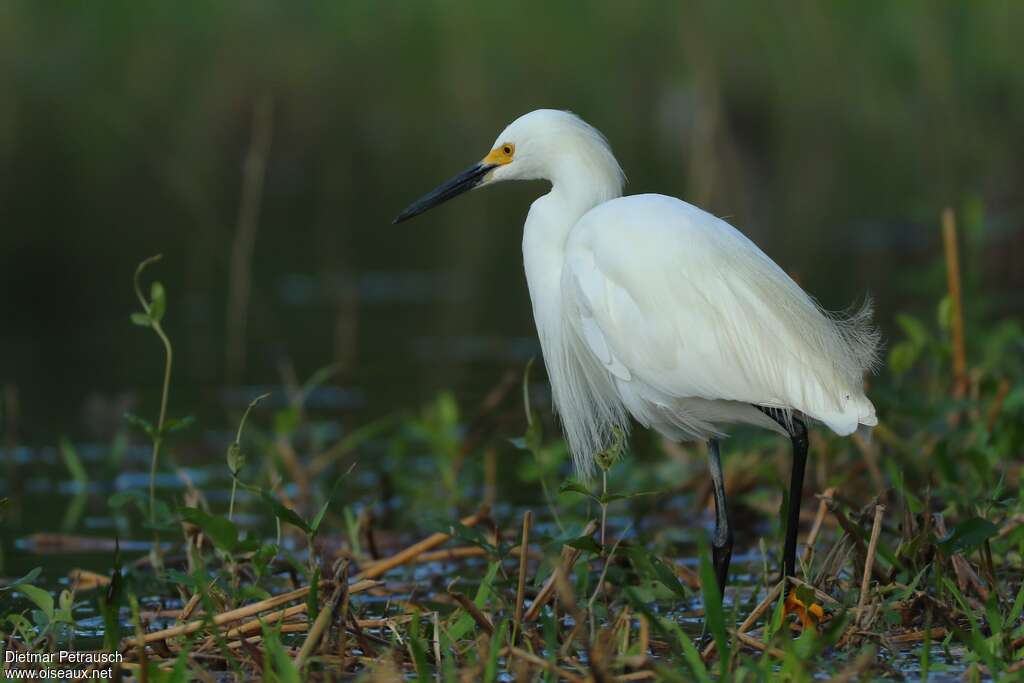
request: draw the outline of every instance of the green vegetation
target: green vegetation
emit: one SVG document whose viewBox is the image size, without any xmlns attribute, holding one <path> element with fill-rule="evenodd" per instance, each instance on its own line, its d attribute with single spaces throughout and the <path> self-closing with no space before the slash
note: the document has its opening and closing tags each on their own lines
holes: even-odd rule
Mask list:
<svg viewBox="0 0 1024 683">
<path fill-rule="evenodd" d="M 107 573 L 71 572 L 72 584 L 51 592 L 57 578 L 38 568 L 0 589 L 5 605 L 0 627 L 6 647 L 34 653 L 64 648 L 120 650 L 126 670 L 146 669 L 155 679 L 186 680 L 214 668 L 236 677 L 288 681 L 355 675 L 369 680 L 523 677 L 529 680 L 810 680 L 828 675 L 847 680 L 956 673 L 970 680 L 1018 680 L 1024 651 L 1024 511 L 1019 454 L 1024 442 L 1024 372 L 1013 358 L 1022 340 L 1017 322 L 965 327 L 959 273 L 952 270 L 934 322 L 901 314 L 902 337 L 890 346 L 889 364 L 872 391 L 883 419 L 873 441 L 837 439 L 815 431 L 811 507 L 798 578 L 785 587 L 775 581 L 777 527 L 766 526 L 782 505 L 785 450 L 760 433 L 729 440 L 726 483 L 749 524 L 741 525 L 740 537 L 763 533 L 761 560 L 739 561 L 737 584 L 721 607 L 702 529 L 693 527 L 708 495 L 701 451 L 660 445 L 640 436 L 629 453 L 623 441 L 598 457 L 602 478 L 598 486 L 566 479 L 551 493 L 566 469 L 564 444 L 544 431 L 524 374 L 524 416 L 509 382 L 471 422 L 465 419 L 448 393 L 414 414 L 338 433 L 332 421 L 309 415 L 304 402 L 334 371 L 326 368 L 268 411 L 266 393 L 249 402 L 226 449 L 230 498 L 223 508 L 204 487 L 190 485 L 172 497 L 154 487 L 162 437 L 168 430 L 166 391 L 156 426 L 130 416 L 152 442 L 150 497 L 138 489 L 117 493 L 108 503 L 124 537 L 152 531 L 151 552 L 127 565 L 118 549 Z M 157 283 L 133 321 L 155 329 L 164 343 L 170 368 L 170 340 L 160 325 L 166 295 Z M 527 431 L 520 439 L 498 429 L 482 439 L 476 430 L 506 410 L 518 413 Z M 65 441 L 62 456 L 80 492 L 88 480 L 75 449 Z M 359 475 L 365 469 L 395 487 L 389 498 L 379 498 Z M 80 494 L 69 500 L 66 527 L 75 529 L 85 504 Z M 956 229 L 948 215 L 947 263 L 958 263 Z M 403 502 L 382 528 L 370 512 L 387 510 L 393 500 Z M 91 613 L 102 616 L 103 629 L 90 635 L 83 622 Z M 181 472 L 182 445 L 161 470 Z M 685 490 L 688 509 L 674 509 Z M 696 559 L 696 571 L 678 560 Z"/>
<path fill-rule="evenodd" d="M 121 672 L 142 680 L 536 680 L 603 681 L 1021 680 L 1024 672 L 1024 330 L 1020 317 L 1024 92 L 1019 46 L 1024 3 L 889 2 L 863 3 L 621 3 L 404 3 L 50 3 L 0 2 L 0 278 L 0 360 L 0 638 L 4 650 L 35 654 L 59 650 L 123 652 Z M 519 257 L 521 220 L 538 187 L 521 186 L 403 231 L 386 225 L 411 196 L 486 148 L 500 124 L 536 107 L 571 108 L 606 132 L 630 178 L 629 191 L 675 194 L 731 219 L 831 309 L 871 291 L 887 341 L 886 365 L 869 384 L 881 421 L 870 441 L 812 431 L 797 581 L 777 583 L 789 446 L 773 435 L 739 431 L 722 448 L 738 543 L 730 584 L 720 606 L 705 546 L 711 495 L 703 446 L 669 444 L 642 430 L 599 457 L 601 480 L 575 481 L 528 340 L 534 335 Z M 959 218 L 935 229 L 937 208 L 949 202 Z M 353 387 L 366 395 L 354 408 L 338 397 Z"/>
</svg>

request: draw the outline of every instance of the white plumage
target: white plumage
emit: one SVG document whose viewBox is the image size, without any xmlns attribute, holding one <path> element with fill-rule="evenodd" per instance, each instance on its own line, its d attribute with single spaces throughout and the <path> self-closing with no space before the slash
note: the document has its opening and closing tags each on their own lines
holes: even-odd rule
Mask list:
<svg viewBox="0 0 1024 683">
<path fill-rule="evenodd" d="M 874 408 L 863 392 L 863 375 L 874 367 L 878 338 L 870 323 L 870 305 L 847 317 L 826 312 L 748 238 L 727 223 L 679 199 L 653 194 L 622 197 L 623 174 L 603 136 L 572 113 L 541 109 L 518 118 L 498 136 L 493 152 L 462 176 L 463 188 L 451 186 L 409 208 L 401 221 L 466 189 L 509 179 L 548 179 L 552 190 L 532 203 L 524 228 L 523 256 L 536 322 L 555 402 L 577 469 L 585 476 L 592 468 L 592 455 L 608 445 L 613 427 L 628 429 L 628 416 L 674 440 L 705 439 L 723 435 L 729 424 L 747 423 L 783 432 L 787 431 L 755 406 L 778 408 L 787 416 L 794 410 L 844 435 L 877 422 Z"/>
</svg>

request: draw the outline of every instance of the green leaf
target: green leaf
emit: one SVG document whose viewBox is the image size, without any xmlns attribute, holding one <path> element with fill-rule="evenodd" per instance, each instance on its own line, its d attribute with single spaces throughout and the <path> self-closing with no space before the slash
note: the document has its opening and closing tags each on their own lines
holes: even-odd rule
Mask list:
<svg viewBox="0 0 1024 683">
<path fill-rule="evenodd" d="M 627 444 L 625 432 L 618 426 L 612 427 L 611 442 L 606 449 L 594 454 L 594 459 L 599 468 L 606 472 L 610 470 L 612 466 L 620 460 L 625 453 Z"/>
<path fill-rule="evenodd" d="M 700 653 L 693 642 L 679 626 L 673 623 L 671 626 L 673 631 L 676 635 L 683 650 L 686 660 L 697 679 L 703 683 L 712 683 L 712 679 L 708 673 L 707 668 Z"/>
<path fill-rule="evenodd" d="M 419 614 L 417 610 L 413 615 L 413 619 L 409 622 L 408 639 L 409 647 L 417 674 L 416 680 L 420 683 L 430 683 L 432 679 L 430 675 L 430 668 L 428 663 L 425 645 L 420 637 L 419 628 Z"/>
<path fill-rule="evenodd" d="M 237 478 L 244 466 L 244 456 L 241 450 L 240 446 L 237 442 L 233 442 L 228 447 L 226 457 L 227 464 L 232 477 Z"/>
<path fill-rule="evenodd" d="M 42 570 L 41 567 L 35 567 L 22 577 L 0 588 L 0 593 L 16 588 L 21 585 L 33 583 L 40 574 Z"/>
<path fill-rule="evenodd" d="M 239 534 L 237 526 L 231 521 L 224 517 L 209 514 L 198 508 L 183 507 L 179 512 L 184 520 L 201 528 L 206 535 L 213 543 L 217 547 L 227 552 L 233 552 L 238 545 L 238 538 Z"/>
<path fill-rule="evenodd" d="M 295 526 L 308 534 L 312 532 L 311 528 L 304 519 L 293 510 L 285 506 L 269 493 L 261 490 L 260 495 L 263 500 L 271 509 L 274 515 L 281 521 Z"/>
<path fill-rule="evenodd" d="M 609 503 L 645 496 L 656 495 L 660 492 L 656 491 L 643 491 L 627 494 L 609 493 L 596 497 L 597 502 L 601 504 L 611 504 Z"/>
<path fill-rule="evenodd" d="M 169 434 L 179 432 L 187 429 L 193 425 L 196 421 L 194 416 L 189 415 L 181 418 L 169 418 L 165 420 L 163 428 L 164 434 Z"/>
<path fill-rule="evenodd" d="M 1022 583 L 1009 614 L 1006 619 L 1007 623 L 1016 623 L 1024 611 L 1024 583 Z"/>
<path fill-rule="evenodd" d="M 950 297 L 947 295 L 941 299 L 937 308 L 937 321 L 940 328 L 945 331 L 950 329 L 952 316 L 952 306 Z"/>
<path fill-rule="evenodd" d="M 258 577 L 262 577 L 266 572 L 268 565 L 276 556 L 279 550 L 277 545 L 273 543 L 268 543 L 261 546 L 255 553 L 252 559 L 253 566 L 255 567 Z"/>
<path fill-rule="evenodd" d="M 315 536 L 318 532 L 321 523 L 329 507 L 336 492 L 345 476 L 345 474 L 337 478 L 328 495 L 327 498 L 310 525 L 310 533 Z"/>
<path fill-rule="evenodd" d="M 301 679 L 300 674 L 280 641 L 278 632 L 268 626 L 264 625 L 263 632 L 263 645 L 266 652 L 269 656 L 267 663 L 277 678 L 282 683 L 300 683 Z"/>
<path fill-rule="evenodd" d="M 924 324 L 917 318 L 908 314 L 900 313 L 895 316 L 896 321 L 908 338 L 915 346 L 922 347 L 929 341 L 929 334 Z"/>
<path fill-rule="evenodd" d="M 140 312 L 135 312 L 130 315 L 130 319 L 133 324 L 143 327 L 151 327 L 152 321 L 149 316 L 144 313 Z"/>
<path fill-rule="evenodd" d="M 319 613 L 319 585 L 321 573 L 320 565 L 314 567 L 310 581 L 310 588 L 306 599 L 308 619 L 310 623 L 314 623 Z"/>
<path fill-rule="evenodd" d="M 775 635 L 783 626 L 785 618 L 785 590 L 781 590 L 771 617 L 765 627 L 765 642 L 771 642 Z"/>
<path fill-rule="evenodd" d="M 457 522 L 450 524 L 447 529 L 447 533 L 453 537 L 468 544 L 473 545 L 480 548 L 489 554 L 495 554 L 499 550 L 488 539 L 481 530 L 475 527 L 470 527 Z"/>
<path fill-rule="evenodd" d="M 602 551 L 602 547 L 592 536 L 580 536 L 580 537 L 567 541 L 565 545 L 584 551 L 590 552 L 596 555 L 600 555 Z"/>
<path fill-rule="evenodd" d="M 162 284 L 158 281 L 154 281 L 151 286 L 151 296 L 149 316 L 154 322 L 159 323 L 163 316 L 166 310 L 166 299 L 165 290 Z"/>
<path fill-rule="evenodd" d="M 484 683 L 492 683 L 497 680 L 498 666 L 498 656 L 501 649 L 504 646 L 507 632 L 508 620 L 507 618 L 500 622 L 491 641 L 483 678 Z"/>
<path fill-rule="evenodd" d="M 108 651 L 116 650 L 120 636 L 120 606 L 123 602 L 124 584 L 119 539 L 115 533 L 115 549 L 111 574 L 111 581 L 104 593 L 100 594 L 97 598 L 98 606 L 104 623 L 103 642 L 104 648 Z"/>
<path fill-rule="evenodd" d="M 187 683 L 190 679 L 188 668 L 189 658 L 190 652 L 187 646 L 178 655 L 171 671 L 159 671 L 159 677 L 154 677 L 152 672 L 150 672 L 150 680 L 153 681 L 154 679 L 160 683 Z"/>
<path fill-rule="evenodd" d="M 730 657 L 730 644 L 726 634 L 725 619 L 722 603 L 722 594 L 711 562 L 710 555 L 707 545 L 702 540 L 699 544 L 700 563 L 699 571 L 705 616 L 707 627 L 716 642 L 722 666 L 722 673 L 723 681 L 727 676 Z"/>
<path fill-rule="evenodd" d="M 20 584 L 17 589 L 21 592 L 39 608 L 46 616 L 49 622 L 53 622 L 54 610 L 54 601 L 52 595 L 47 591 L 29 584 Z"/>
<path fill-rule="evenodd" d="M 474 600 L 474 604 L 479 608 L 483 609 L 492 591 L 492 586 L 500 566 L 500 562 L 492 562 L 489 567 L 487 573 L 481 582 Z M 453 642 L 457 642 L 461 639 L 474 628 L 475 622 L 472 616 L 464 612 L 449 630 L 449 636 Z"/>
<path fill-rule="evenodd" d="M 319 524 L 324 521 L 324 517 L 327 513 L 327 509 L 331 506 L 331 500 L 329 497 L 324 503 L 316 514 L 311 524 L 309 524 L 309 531 L 311 535 L 316 536 L 316 533 L 319 529 Z"/>
<path fill-rule="evenodd" d="M 656 556 L 650 555 L 648 558 L 654 570 L 657 580 L 663 585 L 681 598 L 687 598 L 686 591 L 677 574 L 667 565 Z"/>
<path fill-rule="evenodd" d="M 70 624 L 75 624 L 72 616 L 73 600 L 71 592 L 65 589 L 61 591 L 58 601 L 58 607 L 54 613 L 54 622 Z"/>
<path fill-rule="evenodd" d="M 593 494 L 585 487 L 580 483 L 570 480 L 566 480 L 559 486 L 559 493 L 574 493 L 585 496 L 599 502 L 598 497 Z"/>
<path fill-rule="evenodd" d="M 919 348 L 909 341 L 902 341 L 893 345 L 889 354 L 889 366 L 894 374 L 898 376 L 902 375 L 911 369 L 916 361 L 919 354 Z"/>
<path fill-rule="evenodd" d="M 289 407 L 276 412 L 273 419 L 274 425 L 274 432 L 279 435 L 288 435 L 295 431 L 299 425 L 301 420 L 301 416 L 299 410 L 295 407 Z"/>
<path fill-rule="evenodd" d="M 938 547 L 948 556 L 959 553 L 967 553 L 980 545 L 986 540 L 996 535 L 1000 529 L 990 521 L 977 517 L 972 517 L 958 524 L 937 542 Z"/>
<path fill-rule="evenodd" d="M 152 438 L 155 434 L 155 430 L 152 424 L 148 420 L 127 411 L 124 415 L 125 420 L 130 424 L 140 429 Z"/>
<path fill-rule="evenodd" d="M 179 584 L 188 588 L 195 592 L 201 592 L 205 591 L 204 582 L 197 570 L 196 575 L 188 574 L 172 568 L 168 568 L 165 573 L 166 579 L 175 584 Z"/>
<path fill-rule="evenodd" d="M 523 438 L 525 448 L 535 453 L 539 452 L 543 446 L 543 433 L 542 422 L 539 415 L 534 412 L 531 415 L 527 430 Z"/>
</svg>

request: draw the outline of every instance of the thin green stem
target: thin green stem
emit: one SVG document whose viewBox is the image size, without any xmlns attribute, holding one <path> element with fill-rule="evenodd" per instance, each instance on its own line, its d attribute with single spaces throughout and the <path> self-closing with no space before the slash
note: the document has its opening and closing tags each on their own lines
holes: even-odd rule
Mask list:
<svg viewBox="0 0 1024 683">
<path fill-rule="evenodd" d="M 601 525 L 601 546 L 604 547 L 606 539 L 607 513 L 608 504 L 606 502 L 602 502 L 601 505 L 602 514 Z M 604 501 L 607 495 L 607 470 L 602 469 L 602 500 Z"/>
<path fill-rule="evenodd" d="M 165 363 L 160 410 L 155 432 L 152 438 L 153 446 L 151 457 L 149 488 L 149 515 L 151 524 L 155 522 L 155 481 L 160 449 L 163 438 L 163 431 L 169 395 L 169 388 L 173 359 L 173 353 L 171 343 L 161 326 L 159 321 L 153 318 L 150 303 L 143 294 L 140 282 L 141 274 L 146 267 L 162 259 L 162 255 L 158 254 L 142 261 L 137 267 L 134 275 L 133 282 L 136 296 L 146 314 L 150 316 L 152 328 L 162 341 L 165 351 Z"/>
<path fill-rule="evenodd" d="M 233 511 L 235 500 L 236 491 L 238 479 L 233 476 L 232 480 L 232 484 L 229 505 L 229 516 L 228 514 L 229 521 L 233 521 Z"/>
<path fill-rule="evenodd" d="M 233 513 L 236 491 L 243 460 L 240 442 L 246 421 L 250 412 L 256 404 L 271 394 L 268 392 L 253 399 L 246 408 L 240 420 L 236 435 L 236 439 L 228 451 L 228 466 L 232 476 L 232 487 L 229 505 L 229 520 L 233 521 Z"/>
<path fill-rule="evenodd" d="M 165 349 L 165 366 L 160 409 L 152 451 L 149 488 L 150 502 L 150 517 L 152 523 L 155 519 L 155 479 L 160 449 L 163 439 L 163 431 L 169 395 L 169 389 L 173 358 L 171 343 L 158 322 L 154 322 L 153 328 L 163 342 Z"/>
</svg>

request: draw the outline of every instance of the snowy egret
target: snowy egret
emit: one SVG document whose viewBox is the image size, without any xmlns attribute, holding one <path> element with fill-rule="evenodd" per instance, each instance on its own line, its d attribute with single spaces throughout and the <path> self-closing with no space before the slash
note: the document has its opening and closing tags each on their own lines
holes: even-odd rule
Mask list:
<svg viewBox="0 0 1024 683">
<path fill-rule="evenodd" d="M 844 436 L 877 423 L 874 406 L 864 394 L 863 377 L 875 365 L 879 338 L 871 323 L 870 304 L 847 316 L 826 312 L 748 238 L 724 221 L 677 198 L 654 194 L 621 196 L 625 177 L 604 136 L 573 113 L 540 109 L 520 117 L 504 129 L 484 158 L 408 207 L 393 222 L 401 222 L 472 189 L 505 180 L 542 179 L 551 182 L 550 191 L 532 203 L 524 225 L 523 257 L 536 325 L 558 413 L 577 469 L 585 475 L 593 468 L 592 456 L 607 447 L 615 428 L 628 431 L 629 417 L 673 440 L 706 440 L 715 502 L 713 560 L 720 589 L 724 591 L 733 542 L 718 442 L 729 425 L 744 423 L 780 432 L 791 438 L 793 454 L 783 562 L 783 575 L 794 575 L 797 531 L 808 443 L 806 421 L 813 420 Z"/>
</svg>

